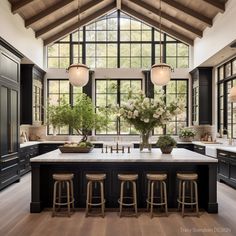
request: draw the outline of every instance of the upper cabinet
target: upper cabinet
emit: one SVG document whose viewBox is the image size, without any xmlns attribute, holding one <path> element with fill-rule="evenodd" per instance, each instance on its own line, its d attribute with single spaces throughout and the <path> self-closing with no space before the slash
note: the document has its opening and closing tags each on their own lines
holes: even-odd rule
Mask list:
<svg viewBox="0 0 236 236">
<path fill-rule="evenodd" d="M 43 81 L 45 72 L 36 66 L 32 64 L 22 64 L 21 67 L 21 124 L 25 124 L 38 125 L 42 123 L 43 119 Z"/>
<path fill-rule="evenodd" d="M 195 125 L 211 125 L 212 123 L 212 67 L 199 67 L 190 72 L 192 79 L 192 124 Z"/>
</svg>

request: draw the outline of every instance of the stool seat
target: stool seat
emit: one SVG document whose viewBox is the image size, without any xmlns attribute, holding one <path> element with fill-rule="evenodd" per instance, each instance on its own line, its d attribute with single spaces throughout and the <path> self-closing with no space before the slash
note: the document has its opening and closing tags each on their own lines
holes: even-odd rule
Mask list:
<svg viewBox="0 0 236 236">
<path fill-rule="evenodd" d="M 198 174 L 194 173 L 177 173 L 177 178 L 180 180 L 197 180 L 198 178 Z"/>
<path fill-rule="evenodd" d="M 118 179 L 124 181 L 133 181 L 138 179 L 138 174 L 118 174 Z"/>
<path fill-rule="evenodd" d="M 68 181 L 73 179 L 74 178 L 74 174 L 53 174 L 53 179 L 57 181 Z"/>
<path fill-rule="evenodd" d="M 106 178 L 106 174 L 86 174 L 86 178 L 91 181 L 101 181 L 105 179 Z"/>
<path fill-rule="evenodd" d="M 146 175 L 148 180 L 155 181 L 162 181 L 167 179 L 167 174 L 148 174 Z"/>
</svg>

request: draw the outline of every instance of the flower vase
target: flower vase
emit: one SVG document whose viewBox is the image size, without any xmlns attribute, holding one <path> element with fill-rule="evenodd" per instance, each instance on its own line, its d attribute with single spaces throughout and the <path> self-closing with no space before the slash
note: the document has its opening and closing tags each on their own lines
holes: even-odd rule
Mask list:
<svg viewBox="0 0 236 236">
<path fill-rule="evenodd" d="M 151 131 L 147 131 L 149 132 L 144 132 L 140 134 L 140 152 L 151 152 L 151 141 L 150 143 L 151 135 Z"/>
</svg>

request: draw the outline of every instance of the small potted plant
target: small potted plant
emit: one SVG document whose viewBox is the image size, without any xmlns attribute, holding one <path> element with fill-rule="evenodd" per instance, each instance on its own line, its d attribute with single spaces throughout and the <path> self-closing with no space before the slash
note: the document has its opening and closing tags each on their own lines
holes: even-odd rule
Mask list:
<svg viewBox="0 0 236 236">
<path fill-rule="evenodd" d="M 177 146 L 176 145 L 176 142 L 171 136 L 167 135 L 163 135 L 161 136 L 160 136 L 156 144 L 161 150 L 163 154 L 168 154 L 172 152 L 173 147 Z"/>
<path fill-rule="evenodd" d="M 186 142 L 191 142 L 195 135 L 196 135 L 196 131 L 194 129 L 187 127 L 183 128 L 182 128 L 179 133 L 179 137 L 181 141 Z"/>
</svg>

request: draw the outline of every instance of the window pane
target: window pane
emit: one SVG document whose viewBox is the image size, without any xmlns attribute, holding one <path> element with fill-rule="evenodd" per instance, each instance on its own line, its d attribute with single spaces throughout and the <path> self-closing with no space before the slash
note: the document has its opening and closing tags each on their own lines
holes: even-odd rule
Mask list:
<svg viewBox="0 0 236 236">
<path fill-rule="evenodd" d="M 51 57 L 55 57 L 59 56 L 58 44 L 54 44 L 54 45 L 48 47 L 48 56 Z"/>
<path fill-rule="evenodd" d="M 59 68 L 59 62 L 58 58 L 48 58 L 48 68 Z"/>
<path fill-rule="evenodd" d="M 69 57 L 69 44 L 60 44 L 59 48 L 60 46 L 60 56 L 63 57 Z"/>
<path fill-rule="evenodd" d="M 188 56 L 188 46 L 184 44 L 180 43 L 178 43 L 177 46 L 178 46 L 177 50 L 178 52 L 178 56 Z"/>
<path fill-rule="evenodd" d="M 124 56 L 130 56 L 130 44 L 120 44 L 120 48 L 121 52 L 120 53 L 121 57 Z"/>
<path fill-rule="evenodd" d="M 166 47 L 166 52 L 167 56 L 171 56 L 172 57 L 177 55 L 176 52 L 176 44 L 174 43 L 172 44 L 167 44 Z"/>
</svg>

